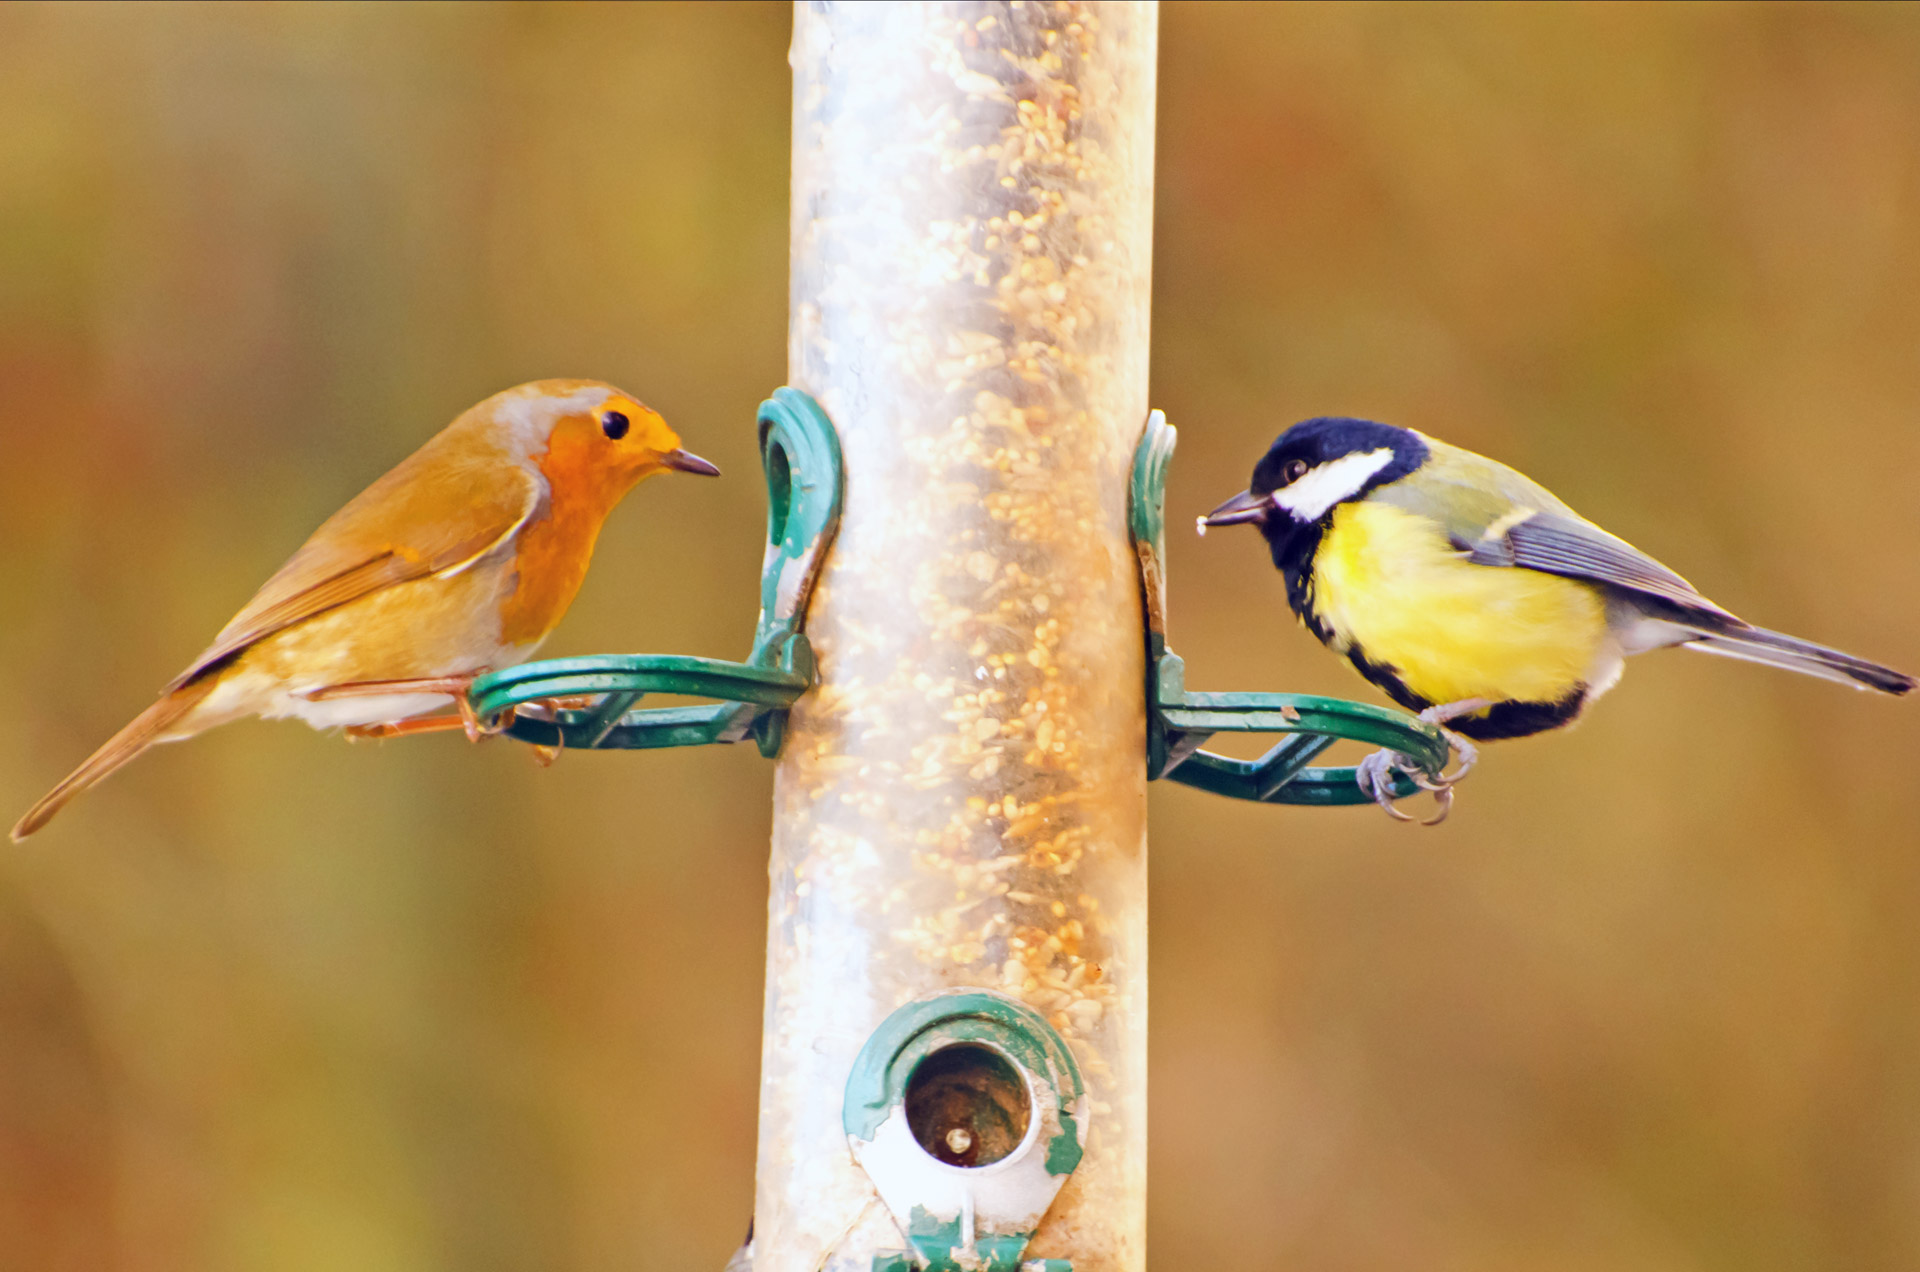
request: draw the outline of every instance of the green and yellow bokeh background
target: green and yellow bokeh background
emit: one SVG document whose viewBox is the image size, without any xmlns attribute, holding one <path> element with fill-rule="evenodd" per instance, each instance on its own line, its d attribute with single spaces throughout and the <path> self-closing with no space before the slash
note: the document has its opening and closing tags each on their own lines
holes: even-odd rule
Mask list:
<svg viewBox="0 0 1920 1272">
<path fill-rule="evenodd" d="M 789 14 L 785 5 L 81 5 L 0 4 L 0 741 L 0 802 L 7 821 L 151 697 L 321 518 L 473 400 L 530 377 L 606 377 L 657 405 L 728 478 L 651 483 L 612 520 L 584 594 L 547 651 L 745 652 L 764 517 L 751 411 L 785 375 Z M 1265 809 L 1154 787 L 1151 1260 L 1158 1269 L 1873 1272 L 1920 1265 L 1920 707 L 1682 652 L 1637 659 L 1620 689 L 1571 734 L 1493 748 L 1443 829 L 1406 829 L 1371 811 Z M 1415 426 L 1514 463 L 1754 620 L 1920 669 L 1920 8 L 1840 5 L 1343 7 L 1168 4 L 1163 13 L 1153 398 L 1183 430 L 1168 509 L 1175 528 L 1236 489 L 1272 434 L 1307 414 L 1359 413 Z M 516 746 L 443 737 L 358 747 L 291 725 L 242 724 L 148 757 L 0 859 L 0 1269 L 187 1272 L 714 1268 L 740 1239 L 751 1198 L 770 768 L 751 748 L 568 757 L 542 771 Z M 1195 686 L 1372 694 L 1295 628 L 1251 534 L 1171 542 L 1172 634 Z"/>
</svg>

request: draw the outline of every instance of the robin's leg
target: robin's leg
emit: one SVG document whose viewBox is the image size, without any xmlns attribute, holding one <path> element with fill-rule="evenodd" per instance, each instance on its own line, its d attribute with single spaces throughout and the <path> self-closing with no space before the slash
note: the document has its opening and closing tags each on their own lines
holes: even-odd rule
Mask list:
<svg viewBox="0 0 1920 1272">
<path fill-rule="evenodd" d="M 452 697 L 459 714 L 459 719 L 470 741 L 478 742 L 482 737 L 502 731 L 513 720 L 510 711 L 492 728 L 483 727 L 471 704 L 469 691 L 480 672 L 459 676 L 402 680 L 356 682 L 320 687 L 304 695 L 316 701 L 353 697 L 373 697 L 410 694 L 442 694 Z"/>
<path fill-rule="evenodd" d="M 346 726 L 343 731 L 348 738 L 354 740 L 381 740 L 424 733 L 438 732 L 465 728 L 465 723 L 458 714 L 417 717 L 393 722 Z"/>
<path fill-rule="evenodd" d="M 582 694 L 578 695 L 564 695 L 534 700 L 521 705 L 527 710 L 530 717 L 549 721 L 555 718 L 555 713 L 564 710 L 589 710 L 603 700 L 605 694 Z"/>
</svg>

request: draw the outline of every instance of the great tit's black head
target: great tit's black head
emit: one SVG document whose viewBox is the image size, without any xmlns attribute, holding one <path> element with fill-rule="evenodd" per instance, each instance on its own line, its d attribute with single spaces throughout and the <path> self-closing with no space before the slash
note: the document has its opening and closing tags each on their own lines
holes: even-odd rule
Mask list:
<svg viewBox="0 0 1920 1272">
<path fill-rule="evenodd" d="M 1298 423 L 1282 434 L 1256 464 L 1248 488 L 1200 520 L 1203 527 L 1254 522 L 1271 532 L 1319 523 L 1336 505 L 1360 498 L 1371 490 L 1415 471 L 1429 454 L 1427 444 L 1413 431 L 1367 420 L 1325 416 Z"/>
<path fill-rule="evenodd" d="M 1315 522 L 1333 505 L 1363 496 L 1367 491 L 1415 471 L 1429 454 L 1425 442 L 1411 430 L 1372 421 L 1340 417 L 1321 417 L 1297 423 L 1281 435 L 1256 465 L 1248 489 L 1290 513 L 1295 521 Z"/>
<path fill-rule="evenodd" d="M 1209 527 L 1253 522 L 1259 527 L 1278 566 L 1292 575 L 1311 557 L 1323 521 L 1337 505 L 1362 498 L 1371 490 L 1412 473 L 1424 463 L 1430 450 L 1420 436 L 1410 430 L 1371 421 L 1342 417 L 1321 417 L 1300 422 L 1282 433 L 1256 465 L 1248 488 L 1198 520 L 1201 534 Z"/>
</svg>

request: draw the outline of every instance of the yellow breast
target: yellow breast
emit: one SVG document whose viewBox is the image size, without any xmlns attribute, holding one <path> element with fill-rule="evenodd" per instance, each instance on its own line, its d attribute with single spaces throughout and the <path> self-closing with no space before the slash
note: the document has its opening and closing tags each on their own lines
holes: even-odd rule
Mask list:
<svg viewBox="0 0 1920 1272">
<path fill-rule="evenodd" d="M 1586 677 L 1607 638 L 1603 600 L 1595 587 L 1536 571 L 1469 564 L 1432 520 L 1383 503 L 1359 502 L 1338 507 L 1313 559 L 1314 611 L 1337 649 L 1392 668 L 1410 691 L 1435 704 L 1482 698 L 1492 701 L 1557 702 L 1567 697 Z"/>
</svg>

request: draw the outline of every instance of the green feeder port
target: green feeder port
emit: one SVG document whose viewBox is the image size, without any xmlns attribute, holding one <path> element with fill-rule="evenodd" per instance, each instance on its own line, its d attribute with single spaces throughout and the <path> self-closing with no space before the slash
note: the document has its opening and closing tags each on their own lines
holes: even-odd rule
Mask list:
<svg viewBox="0 0 1920 1272">
<path fill-rule="evenodd" d="M 1082 1159 L 1088 1104 L 1078 1067 L 1061 1037 L 1038 1012 L 1009 997 L 977 989 L 939 993 L 905 1004 L 886 1018 L 861 1049 L 847 1084 L 842 1120 L 853 1153 L 913 1249 L 875 1254 L 872 1272 L 1072 1272 L 1068 1260 L 1024 1260 L 1026 1247 L 1057 1193 Z"/>
</svg>

